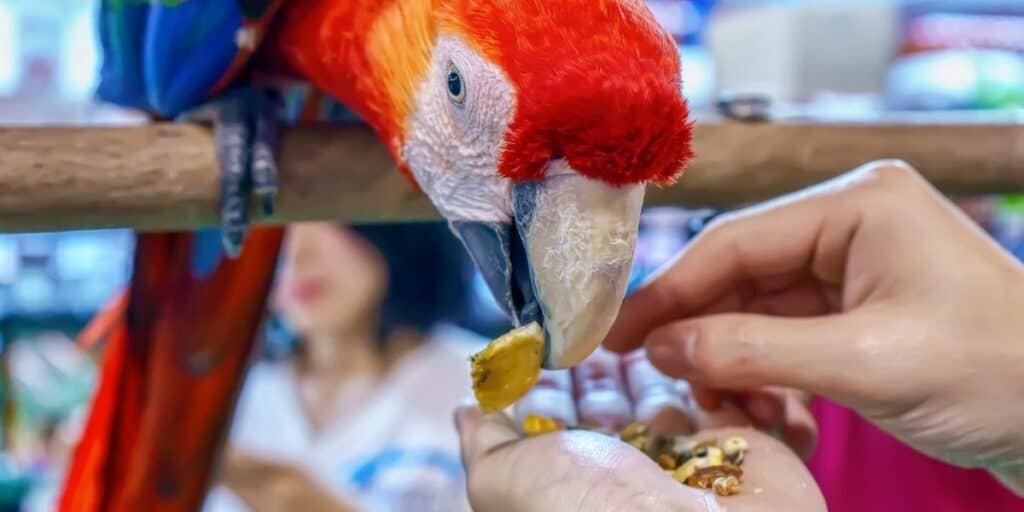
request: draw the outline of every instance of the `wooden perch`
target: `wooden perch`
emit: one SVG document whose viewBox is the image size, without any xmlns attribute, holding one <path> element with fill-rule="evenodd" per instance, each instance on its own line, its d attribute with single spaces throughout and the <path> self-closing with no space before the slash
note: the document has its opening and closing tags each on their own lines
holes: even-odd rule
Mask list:
<svg viewBox="0 0 1024 512">
<path fill-rule="evenodd" d="M 216 224 L 218 188 L 213 140 L 205 127 L 171 124 L 122 127 L 0 127 L 0 233 L 112 227 L 130 227 L 145 230 L 183 229 Z M 750 124 L 723 121 L 697 124 L 695 146 L 698 155 L 677 187 L 650 190 L 647 205 L 730 206 L 765 199 L 824 180 L 876 158 L 901 158 L 915 166 L 940 188 L 949 194 L 1024 193 L 1024 126 L 1008 123 L 946 123 L 887 122 L 879 124 L 826 124 L 806 122 Z M 281 158 L 280 187 L 277 216 L 257 221 L 275 223 L 330 219 L 352 222 L 377 222 L 437 219 L 432 205 L 398 173 L 388 153 L 365 127 L 354 125 L 293 127 L 285 132 Z"/>
</svg>

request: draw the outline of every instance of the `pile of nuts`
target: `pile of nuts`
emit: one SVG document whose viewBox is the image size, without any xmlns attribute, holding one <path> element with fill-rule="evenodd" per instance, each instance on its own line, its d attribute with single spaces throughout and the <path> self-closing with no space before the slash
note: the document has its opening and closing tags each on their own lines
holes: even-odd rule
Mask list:
<svg viewBox="0 0 1024 512">
<path fill-rule="evenodd" d="M 720 444 L 715 439 L 699 441 L 685 436 L 668 437 L 664 436 L 649 436 L 646 427 L 638 422 L 628 426 L 620 432 L 620 439 L 642 451 L 658 464 L 677 481 L 689 486 L 704 489 L 711 489 L 720 496 L 728 496 L 738 493 L 743 473 L 741 468 L 748 450 L 748 443 L 743 437 L 730 437 Z"/>
<path fill-rule="evenodd" d="M 691 487 L 713 490 L 718 496 L 730 496 L 738 493 L 743 475 L 741 468 L 749 448 L 746 440 L 742 437 L 730 437 L 720 444 L 715 439 L 699 441 L 686 436 L 670 436 L 650 435 L 646 426 L 641 423 L 633 423 L 621 430 L 618 436 L 622 441 L 642 451 L 677 481 Z M 522 427 L 525 435 L 532 436 L 565 429 L 559 421 L 537 415 L 530 415 L 525 418 Z"/>
</svg>

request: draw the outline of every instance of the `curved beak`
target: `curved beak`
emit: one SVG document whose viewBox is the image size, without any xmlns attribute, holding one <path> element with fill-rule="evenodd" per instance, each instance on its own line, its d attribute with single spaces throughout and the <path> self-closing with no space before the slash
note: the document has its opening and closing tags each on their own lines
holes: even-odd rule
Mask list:
<svg viewBox="0 0 1024 512">
<path fill-rule="evenodd" d="M 564 159 L 551 162 L 547 177 L 541 181 L 516 184 L 513 188 L 514 223 L 452 222 L 453 230 L 463 242 L 498 303 L 515 320 L 516 326 L 538 321 L 545 328 L 545 367 L 550 369 L 567 368 L 580 363 L 597 348 L 617 315 L 629 280 L 645 188 L 643 184 L 615 187 L 583 177 L 569 168 Z"/>
</svg>

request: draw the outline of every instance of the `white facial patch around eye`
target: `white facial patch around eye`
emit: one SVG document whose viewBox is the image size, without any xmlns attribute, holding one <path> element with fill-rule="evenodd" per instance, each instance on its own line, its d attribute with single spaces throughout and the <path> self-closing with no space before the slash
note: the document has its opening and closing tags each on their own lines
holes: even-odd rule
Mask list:
<svg viewBox="0 0 1024 512">
<path fill-rule="evenodd" d="M 502 71 L 455 36 L 439 36 L 427 75 L 419 89 L 408 126 L 403 152 L 403 157 L 420 185 L 446 219 L 488 222 L 506 222 L 512 220 L 511 181 L 499 175 L 497 167 L 505 134 L 513 117 L 516 103 L 514 88 Z M 448 87 L 448 76 L 452 66 L 458 70 L 466 96 L 460 104 L 452 101 Z"/>
</svg>

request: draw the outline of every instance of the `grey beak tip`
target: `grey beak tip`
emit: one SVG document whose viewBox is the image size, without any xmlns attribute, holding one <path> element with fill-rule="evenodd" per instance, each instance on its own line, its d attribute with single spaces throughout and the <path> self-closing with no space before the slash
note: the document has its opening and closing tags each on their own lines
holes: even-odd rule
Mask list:
<svg viewBox="0 0 1024 512">
<path fill-rule="evenodd" d="M 453 232 L 462 242 L 500 308 L 519 325 L 524 325 L 534 321 L 544 324 L 543 313 L 535 295 L 532 274 L 527 256 L 517 228 L 521 223 L 454 221 L 449 224 Z"/>
</svg>

